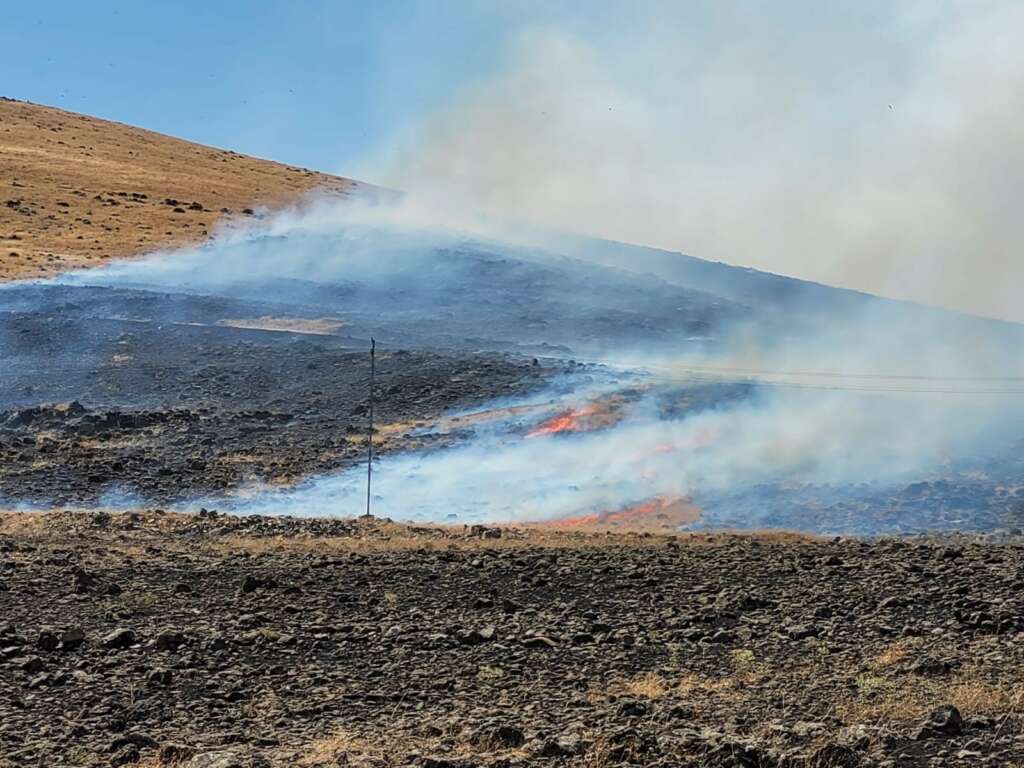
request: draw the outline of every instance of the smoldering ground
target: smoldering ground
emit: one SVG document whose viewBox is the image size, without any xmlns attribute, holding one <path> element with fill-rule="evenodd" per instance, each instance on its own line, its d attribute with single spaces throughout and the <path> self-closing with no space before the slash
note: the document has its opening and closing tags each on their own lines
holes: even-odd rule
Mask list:
<svg viewBox="0 0 1024 768">
<path fill-rule="evenodd" d="M 782 525 L 800 515 L 800 528 L 856 530 L 863 516 L 822 510 L 821 495 L 838 502 L 897 497 L 899 490 L 920 481 L 985 476 L 982 488 L 966 501 L 986 508 L 976 522 L 982 527 L 1009 526 L 1019 513 L 1011 448 L 1022 433 L 1016 405 L 1023 394 L 1019 328 L 637 248 L 575 239 L 480 220 L 432 226 L 433 215 L 409 200 L 397 205 L 326 205 L 276 218 L 253 231 L 196 250 L 163 255 L 64 278 L 55 284 L 14 287 L 3 292 L 8 305 L 54 299 L 84 327 L 102 317 L 131 315 L 156 326 L 192 326 L 196 305 L 206 313 L 200 325 L 220 328 L 226 319 L 332 319 L 326 339 L 360 348 L 372 334 L 391 348 L 502 352 L 524 360 L 537 355 L 555 376 L 533 394 L 497 394 L 471 408 L 499 415 L 471 420 L 436 443 L 438 412 L 398 429 L 410 442 L 378 465 L 375 502 L 379 513 L 402 519 L 483 521 L 537 520 L 625 508 L 657 497 L 705 499 L 705 524 Z M 202 503 L 248 511 L 335 514 L 355 507 L 365 491 L 359 436 L 365 413 L 349 418 L 351 454 L 330 473 L 282 490 L 255 476 L 235 494 L 202 494 Z M 555 434 L 529 436 L 545 420 L 613 397 L 626 398 L 614 419 Z M 867 530 L 948 525 L 947 507 L 939 502 L 930 517 L 917 513 L 864 524 Z M 744 491 L 742 519 L 724 513 L 715 500 Z M 807 515 L 807 489 L 813 489 L 816 514 Z M 315 381 L 321 373 L 292 372 Z M 381 390 L 382 402 L 400 394 Z"/>
</svg>

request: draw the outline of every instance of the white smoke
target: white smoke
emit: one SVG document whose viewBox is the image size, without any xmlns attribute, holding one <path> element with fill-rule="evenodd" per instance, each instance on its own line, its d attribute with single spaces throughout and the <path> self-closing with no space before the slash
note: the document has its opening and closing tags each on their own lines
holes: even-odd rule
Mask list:
<svg viewBox="0 0 1024 768">
<path fill-rule="evenodd" d="M 1024 387 L 1019 328 L 895 304 L 865 301 L 856 313 L 836 312 L 813 333 L 778 337 L 756 324 L 726 329 L 730 335 L 704 353 L 665 355 L 635 344 L 608 347 L 599 361 L 609 367 L 609 374 L 529 416 L 477 431 L 469 440 L 442 450 L 385 456 L 375 470 L 375 511 L 400 520 L 495 522 L 549 519 L 618 509 L 656 497 L 683 497 L 770 482 L 836 485 L 893 483 L 923 477 L 979 455 L 998 454 L 1022 434 L 1018 411 Z M 448 218 L 409 199 L 395 206 L 326 203 L 270 219 L 249 233 L 236 233 L 203 248 L 117 264 L 65 280 L 113 285 L 141 284 L 219 294 L 240 281 L 256 285 L 257 294 L 273 300 L 282 290 L 283 278 L 298 278 L 328 285 L 347 281 L 388 288 L 444 273 L 438 249 L 486 241 L 488 250 L 509 261 L 527 257 L 582 270 L 587 264 L 564 259 L 559 252 L 532 249 L 544 239 L 539 231 L 463 217 Z M 238 496 L 194 502 L 238 511 L 298 514 L 347 514 L 359 509 L 366 491 L 364 467 L 309 480 L 290 490 L 246 488 Z M 651 388 L 616 426 L 587 433 L 525 438 L 529 426 L 561 409 L 633 385 Z M 756 396 L 667 419 L 658 410 L 659 393 L 721 380 L 759 381 Z M 463 286 L 440 283 L 437 290 L 457 295 Z M 629 265 L 629 248 L 619 262 Z M 496 295 L 514 288 L 498 285 Z"/>
<path fill-rule="evenodd" d="M 447 105 L 404 133 L 361 170 L 371 178 L 413 192 L 555 227 L 677 250 L 708 258 L 994 317 L 1024 320 L 1016 289 L 1024 275 L 1019 249 L 1024 227 L 1016 209 L 1023 161 L 1017 139 L 1024 114 L 1024 54 L 1016 38 L 1024 23 L 1024 5 L 1010 0 L 980 2 L 828 4 L 801 8 L 741 3 L 640 3 L 604 16 L 606 24 L 585 28 L 557 20 L 521 31 L 498 74 L 488 74 L 455 94 Z"/>
<path fill-rule="evenodd" d="M 507 433 L 488 431 L 463 444 L 442 450 L 385 457 L 374 471 L 374 511 L 396 519 L 434 522 L 493 523 L 551 520 L 577 515 L 613 511 L 661 497 L 672 498 L 734 490 L 765 482 L 845 486 L 856 482 L 879 486 L 928 476 L 983 446 L 990 449 L 1017 432 L 997 420 L 1009 403 L 930 400 L 919 395 L 888 395 L 802 390 L 787 387 L 741 402 L 705 411 L 676 421 L 657 419 L 649 402 L 640 404 L 622 423 L 612 428 L 588 433 L 527 437 L 521 429 Z M 365 467 L 316 479 L 289 490 L 258 493 L 228 507 L 250 512 L 319 515 L 343 514 L 359 508 L 365 497 Z"/>
</svg>

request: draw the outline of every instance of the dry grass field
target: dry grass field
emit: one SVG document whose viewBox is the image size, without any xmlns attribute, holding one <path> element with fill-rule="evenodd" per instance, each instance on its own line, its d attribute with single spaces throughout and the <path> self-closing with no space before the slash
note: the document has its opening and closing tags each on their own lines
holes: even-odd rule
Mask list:
<svg viewBox="0 0 1024 768">
<path fill-rule="evenodd" d="M 203 241 L 218 227 L 244 222 L 264 210 L 289 206 L 316 189 L 332 194 L 348 194 L 359 185 L 351 180 L 196 144 L 126 125 L 0 97 L 0 280 L 43 277 L 69 269 L 96 266 L 106 261 Z"/>
</svg>

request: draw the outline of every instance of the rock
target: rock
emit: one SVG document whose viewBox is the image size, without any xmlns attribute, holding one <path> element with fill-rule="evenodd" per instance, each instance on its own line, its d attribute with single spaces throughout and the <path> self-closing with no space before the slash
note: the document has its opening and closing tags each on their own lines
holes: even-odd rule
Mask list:
<svg viewBox="0 0 1024 768">
<path fill-rule="evenodd" d="M 43 660 L 38 656 L 28 656 L 21 660 L 18 665 L 20 670 L 27 673 L 36 673 L 42 671 L 45 666 Z"/>
<path fill-rule="evenodd" d="M 908 671 L 921 676 L 941 676 L 949 674 L 952 669 L 952 665 L 947 661 L 928 656 L 924 656 L 911 664 Z"/>
<path fill-rule="evenodd" d="M 617 710 L 618 717 L 643 717 L 648 713 L 649 707 L 646 703 L 639 701 L 627 701 L 620 704 Z"/>
<path fill-rule="evenodd" d="M 457 635 L 458 642 L 463 645 L 477 645 L 494 640 L 496 629 L 492 626 L 487 626 L 482 628 L 459 632 Z"/>
<path fill-rule="evenodd" d="M 571 757 L 582 753 L 584 746 L 579 738 L 571 736 L 563 736 L 556 738 L 543 739 L 533 751 L 534 756 L 539 757 L 555 758 L 562 757 Z"/>
<path fill-rule="evenodd" d="M 147 683 L 151 685 L 162 686 L 170 685 L 173 679 L 173 672 L 169 669 L 153 669 L 147 675 Z"/>
<path fill-rule="evenodd" d="M 826 731 L 828 727 L 826 723 L 815 721 L 798 721 L 792 725 L 790 731 L 799 738 L 810 738 L 818 735 Z"/>
<path fill-rule="evenodd" d="M 272 579 L 260 578 L 248 573 L 244 578 L 240 587 L 240 592 L 244 594 L 249 594 L 259 589 L 271 589 L 277 587 L 277 582 Z"/>
<path fill-rule="evenodd" d="M 31 691 L 42 687 L 50 683 L 50 676 L 46 673 L 41 673 L 28 682 L 27 686 Z"/>
<path fill-rule="evenodd" d="M 81 568 L 75 568 L 72 572 L 72 585 L 73 591 L 77 594 L 86 594 L 90 589 L 96 585 L 97 579 L 91 574 Z"/>
<path fill-rule="evenodd" d="M 558 647 L 556 641 L 548 637 L 540 635 L 536 635 L 523 639 L 522 643 L 525 647 L 530 648 L 550 649 Z"/>
<path fill-rule="evenodd" d="M 915 736 L 915 740 L 924 740 L 934 738 L 946 738 L 960 735 L 963 731 L 963 722 L 960 712 L 955 706 L 947 704 L 934 709 L 929 715 L 927 719 L 921 726 Z"/>
<path fill-rule="evenodd" d="M 64 651 L 73 651 L 80 647 L 84 642 L 86 637 L 84 631 L 79 628 L 72 628 L 61 633 L 60 638 L 60 649 Z"/>
<path fill-rule="evenodd" d="M 838 742 L 845 746 L 857 751 L 864 751 L 868 749 L 872 742 L 872 737 L 867 728 L 862 725 L 855 725 L 840 729 L 838 737 Z"/>
<path fill-rule="evenodd" d="M 123 649 L 129 647 L 135 643 L 136 639 L 136 635 L 131 629 L 123 628 L 119 628 L 114 630 L 102 638 L 100 642 L 100 646 L 105 649 L 111 650 L 116 649 Z"/>
<path fill-rule="evenodd" d="M 37 639 L 36 645 L 40 650 L 48 652 L 56 650 L 60 644 L 59 636 L 55 632 L 43 630 L 39 635 Z"/>
<path fill-rule="evenodd" d="M 493 749 L 511 749 L 521 747 L 525 741 L 525 737 L 523 732 L 520 728 L 511 725 L 505 724 L 496 727 L 486 734 L 483 741 Z"/>
<path fill-rule="evenodd" d="M 109 747 L 108 751 L 115 752 L 128 744 L 140 748 L 157 748 L 158 742 L 146 734 L 138 731 L 134 731 L 123 735 L 113 740 Z"/>
<path fill-rule="evenodd" d="M 798 624 L 787 627 L 787 633 L 790 638 L 794 640 L 801 640 L 816 637 L 819 633 L 816 627 L 810 625 Z"/>
<path fill-rule="evenodd" d="M 471 762 L 442 756 L 428 756 L 420 756 L 415 764 L 423 768 L 475 768 L 476 764 Z"/>
<path fill-rule="evenodd" d="M 658 744 L 656 736 L 649 732 L 642 732 L 633 727 L 626 727 L 613 732 L 608 737 L 609 746 L 608 757 L 611 761 L 616 762 L 635 761 L 639 756 L 658 754 Z"/>
<path fill-rule="evenodd" d="M 721 768 L 772 768 L 777 765 L 777 760 L 766 750 L 752 744 L 724 739 L 711 747 L 706 754 L 706 761 L 699 765 L 716 766 L 721 766 Z"/>
<path fill-rule="evenodd" d="M 712 644 L 721 644 L 725 645 L 734 643 L 736 639 L 735 634 L 729 630 L 723 628 L 716 631 L 709 637 L 704 638 L 704 642 Z"/>
<path fill-rule="evenodd" d="M 161 764 L 174 764 L 181 763 L 195 756 L 196 751 L 193 747 L 178 743 L 168 742 L 161 745 L 158 753 L 158 757 Z"/>
<path fill-rule="evenodd" d="M 136 763 L 142 758 L 138 747 L 132 744 L 127 744 L 121 748 L 111 756 L 109 763 L 112 766 L 121 766 Z"/>
<path fill-rule="evenodd" d="M 492 528 L 481 525 L 473 525 L 470 529 L 469 536 L 484 539 L 500 539 L 502 534 L 500 528 Z"/>
<path fill-rule="evenodd" d="M 187 639 L 182 632 L 166 630 L 159 633 L 152 641 L 151 646 L 157 650 L 162 651 L 174 651 L 186 643 Z"/>
<path fill-rule="evenodd" d="M 862 764 L 862 755 L 849 746 L 834 744 L 826 744 L 815 751 L 808 761 L 808 768 L 856 768 Z"/>
<path fill-rule="evenodd" d="M 983 753 L 975 750 L 961 749 L 955 755 L 958 760 L 973 762 L 983 757 Z"/>
<path fill-rule="evenodd" d="M 240 759 L 232 753 L 222 752 L 208 752 L 204 753 L 195 754 L 186 765 L 186 768 L 245 768 Z"/>
</svg>

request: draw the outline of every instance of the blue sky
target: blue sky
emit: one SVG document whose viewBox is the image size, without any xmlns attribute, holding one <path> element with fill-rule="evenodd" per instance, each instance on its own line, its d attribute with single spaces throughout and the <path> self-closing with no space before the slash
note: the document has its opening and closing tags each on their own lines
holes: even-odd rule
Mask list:
<svg viewBox="0 0 1024 768">
<path fill-rule="evenodd" d="M 539 9 L 520 4 L 503 8 L 491 4 L 397 0 L 362 2 L 227 0 L 216 2 L 149 1 L 132 3 L 97 1 L 11 3 L 4 6 L 0 40 L 6 63 L 0 81 L 0 94 L 121 121 L 208 144 L 306 166 L 340 171 L 420 114 L 443 102 L 466 77 L 492 68 L 512 30 Z"/>
</svg>

